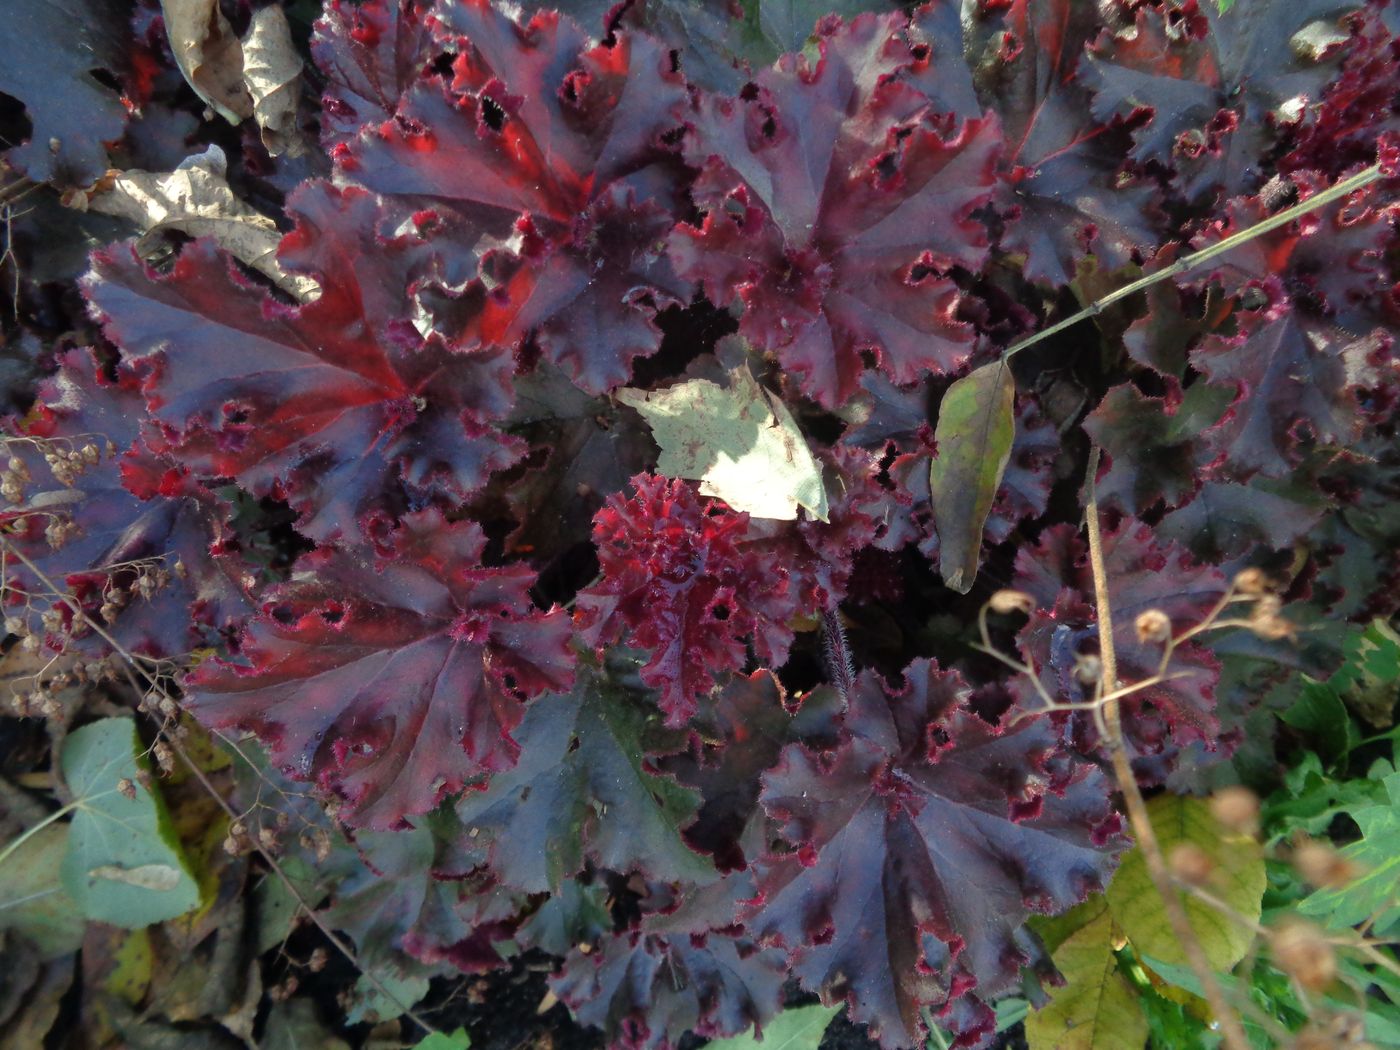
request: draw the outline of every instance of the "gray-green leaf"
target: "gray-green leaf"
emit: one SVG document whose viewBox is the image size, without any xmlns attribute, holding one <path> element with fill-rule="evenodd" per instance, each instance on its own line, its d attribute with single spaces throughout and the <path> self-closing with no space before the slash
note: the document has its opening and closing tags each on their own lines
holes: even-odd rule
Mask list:
<svg viewBox="0 0 1400 1050">
<path fill-rule="evenodd" d="M 70 827 L 68 849 L 61 868 L 62 884 L 86 918 L 128 928 L 138 928 L 179 916 L 199 905 L 199 888 L 168 817 L 162 798 L 142 786 L 140 774 L 148 768 L 133 720 L 126 718 L 107 718 L 80 728 L 67 738 L 62 753 L 63 774 L 78 803 Z M 131 797 L 122 794 L 117 787 L 123 779 L 132 783 Z"/>
<path fill-rule="evenodd" d="M 978 572 L 984 527 L 1010 456 L 1015 432 L 1013 376 L 1004 362 L 998 361 L 979 368 L 953 384 L 942 399 L 935 431 L 937 454 L 931 463 L 930 478 L 933 512 L 940 545 L 940 572 L 947 586 L 960 593 L 968 593 Z"/>
<path fill-rule="evenodd" d="M 689 380 L 660 391 L 619 390 L 617 399 L 639 411 L 650 425 L 661 451 L 656 471 L 662 475 L 701 481 L 700 493 L 721 498 L 733 508 L 759 518 L 791 520 L 797 517 L 798 507 L 805 507 L 814 517 L 825 522 L 828 510 L 822 472 L 785 404 L 759 385 L 745 366 L 731 372 L 728 389 L 706 379 Z"/>
</svg>

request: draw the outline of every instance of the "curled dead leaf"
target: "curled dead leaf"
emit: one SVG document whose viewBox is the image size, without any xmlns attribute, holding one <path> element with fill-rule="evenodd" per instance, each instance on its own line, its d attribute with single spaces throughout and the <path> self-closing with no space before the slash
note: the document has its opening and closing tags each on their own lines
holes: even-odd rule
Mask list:
<svg viewBox="0 0 1400 1050">
<path fill-rule="evenodd" d="M 172 229 L 193 237 L 210 237 L 245 264 L 261 272 L 300 302 L 314 298 L 319 290 L 315 280 L 283 271 L 275 255 L 282 236 L 272 220 L 236 197 L 226 181 L 226 158 L 218 146 L 211 146 L 203 153 L 188 157 L 173 172 L 113 171 L 80 199 L 70 199 L 70 203 L 132 221 L 148 236 Z"/>
</svg>

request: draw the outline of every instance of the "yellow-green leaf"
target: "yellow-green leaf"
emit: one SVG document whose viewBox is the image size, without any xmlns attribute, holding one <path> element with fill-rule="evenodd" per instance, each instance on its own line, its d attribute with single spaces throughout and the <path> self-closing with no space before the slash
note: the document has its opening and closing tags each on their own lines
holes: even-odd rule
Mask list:
<svg viewBox="0 0 1400 1050">
<path fill-rule="evenodd" d="M 824 522 L 828 511 L 822 472 L 785 404 L 758 384 L 745 366 L 731 372 L 728 389 L 706 379 L 689 380 L 659 391 L 619 390 L 617 399 L 639 411 L 650 425 L 661 452 L 656 471 L 664 476 L 701 481 L 700 493 L 723 499 L 730 507 L 758 518 L 793 520 L 800 506 Z"/>
<path fill-rule="evenodd" d="M 1244 923 L 1188 896 L 1184 900 L 1187 915 L 1212 968 L 1226 972 L 1245 955 L 1254 937 L 1247 923 L 1258 923 L 1266 877 L 1262 851 L 1254 839 L 1230 834 L 1216 822 L 1203 800 L 1162 794 L 1148 804 L 1152 824 L 1165 856 L 1178 844 L 1193 844 L 1213 861 L 1213 872 L 1205 889 L 1245 919 Z M 1140 850 L 1136 848 L 1125 856 L 1107 892 L 1111 914 L 1140 956 L 1150 956 L 1178 966 L 1186 966 L 1186 958 L 1169 923 L 1163 903 L 1150 878 Z"/>
<path fill-rule="evenodd" d="M 1005 362 L 997 361 L 975 370 L 950 386 L 942 401 L 935 430 L 937 452 L 929 472 L 934 518 L 940 545 L 940 571 L 946 585 L 962 594 L 970 590 L 979 568 L 983 530 L 1011 453 L 1015 430 L 1013 377 Z"/>
<path fill-rule="evenodd" d="M 1026 1017 L 1025 1034 L 1029 1050 L 1118 1050 L 1145 1045 L 1149 1024 L 1138 1004 L 1136 992 L 1119 971 L 1114 950 L 1115 928 L 1112 916 L 1099 898 L 1091 920 L 1068 935 L 1052 952 L 1055 964 L 1065 979 L 1065 986 L 1052 990 L 1048 1004 Z"/>
</svg>

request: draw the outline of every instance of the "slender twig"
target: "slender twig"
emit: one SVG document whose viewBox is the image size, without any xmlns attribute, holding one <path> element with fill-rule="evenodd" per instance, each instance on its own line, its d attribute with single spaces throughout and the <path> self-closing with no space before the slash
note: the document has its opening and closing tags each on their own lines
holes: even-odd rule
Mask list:
<svg viewBox="0 0 1400 1050">
<path fill-rule="evenodd" d="M 1186 256 L 1172 264 L 1136 280 L 1102 297 L 1083 309 L 1037 332 L 1007 349 L 1002 356 L 1004 360 L 1082 321 L 1095 317 L 1112 304 L 1164 280 L 1187 272 L 1251 240 L 1377 181 L 1384 177 L 1380 164 L 1376 164 L 1301 202 L 1199 251 Z"/>
<path fill-rule="evenodd" d="M 1091 453 L 1087 479 L 1086 528 L 1088 535 L 1100 643 L 1101 681 L 1108 689 L 1100 709 L 1105 741 L 1132 828 L 1151 880 L 1163 901 L 1170 924 L 1216 1018 L 1226 1050 L 1249 1050 L 1250 1046 L 1239 1017 L 1228 1002 L 1191 925 L 1161 850 L 1124 743 L 1119 699 L 1114 695 L 1118 684 L 1112 620 L 1095 481 L 1100 456 L 1096 447 Z"/>
<path fill-rule="evenodd" d="M 404 1003 L 374 972 L 362 966 L 350 945 L 330 928 L 306 899 L 271 852 L 255 839 L 252 846 L 282 883 L 298 906 L 334 948 L 382 994 L 425 1032 L 432 1033 L 438 1031 L 409 1005 Z M 32 573 L 53 596 L 69 607 L 75 617 L 84 621 L 123 660 L 123 672 L 138 697 L 147 691 L 136 678 L 138 671 L 146 680 L 150 689 L 159 690 L 163 698 L 171 699 L 157 678 L 141 668 L 134 656 L 98 622 L 88 614 L 77 599 L 62 590 L 29 558 L 4 536 L 0 534 L 0 552 L 12 557 Z M 212 798 L 233 821 L 238 819 L 237 812 L 210 781 L 174 735 L 161 730 L 161 735 Z"/>
</svg>

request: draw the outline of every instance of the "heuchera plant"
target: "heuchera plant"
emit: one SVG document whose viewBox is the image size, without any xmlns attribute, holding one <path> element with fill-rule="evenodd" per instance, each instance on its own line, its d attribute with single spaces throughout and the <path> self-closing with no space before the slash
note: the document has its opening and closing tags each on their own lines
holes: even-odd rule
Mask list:
<svg viewBox="0 0 1400 1050">
<path fill-rule="evenodd" d="M 94 252 L 83 289 L 107 342 L 65 354 L 29 414 L 9 420 L 1 525 L 28 565 L 6 565 L 8 617 L 52 648 L 202 660 L 183 680 L 189 709 L 208 727 L 256 733 L 280 770 L 321 790 L 381 881 L 342 887 L 326 915 L 358 940 L 374 938 L 426 966 L 478 970 L 526 948 L 559 957 L 554 993 L 619 1046 L 657 1048 L 764 1024 L 782 1005 L 785 982 L 848 1008 L 888 1050 L 920 1045 L 931 1013 L 967 1047 L 990 1037 L 996 997 L 1056 977 L 1025 919 L 1066 909 L 1108 882 L 1124 844 L 1095 724 L 1077 716 L 1035 714 L 1038 693 L 1083 700 L 1083 659 L 1097 648 L 1097 618 L 1077 499 L 1089 440 L 1096 446 L 1120 673 L 1136 681 L 1156 672 L 1160 646 L 1133 633 L 1142 610 L 1199 623 L 1244 566 L 1274 573 L 1299 620 L 1392 613 L 1399 604 L 1400 468 L 1393 423 L 1398 387 L 1388 327 L 1398 319 L 1394 185 L 1379 183 L 1239 247 L 1016 358 L 1016 438 L 984 531 L 982 575 L 966 597 L 935 582 L 941 532 L 961 526 L 929 491 L 938 402 L 953 379 L 1127 280 L 1248 227 L 1374 160 L 1400 84 L 1393 9 L 1339 0 L 1278 4 L 990 0 L 819 19 L 797 52 L 737 16 L 729 33 L 685 35 L 693 4 L 623 0 L 599 24 L 476 0 L 330 0 L 311 42 L 324 87 L 319 128 L 331 171 L 287 196 L 280 266 L 320 286 L 303 304 L 200 239 L 156 265 L 128 242 Z M 737 359 L 786 404 L 825 473 L 827 520 L 758 520 L 655 470 L 650 430 L 614 393 L 719 375 Z M 1325 638 L 1271 645 L 1240 632 L 1177 646 L 1163 680 L 1123 704 L 1126 739 L 1143 785 L 1202 786 L 1266 695 L 1275 662 L 1327 661 Z M 1031 596 L 1029 620 L 994 615 L 991 629 L 1035 669 L 1039 686 L 972 651 L 977 610 L 998 586 Z M 280 511 L 293 519 L 290 567 L 268 557 L 265 527 Z M 44 595 L 46 579 L 68 588 L 106 635 Z"/>
</svg>

